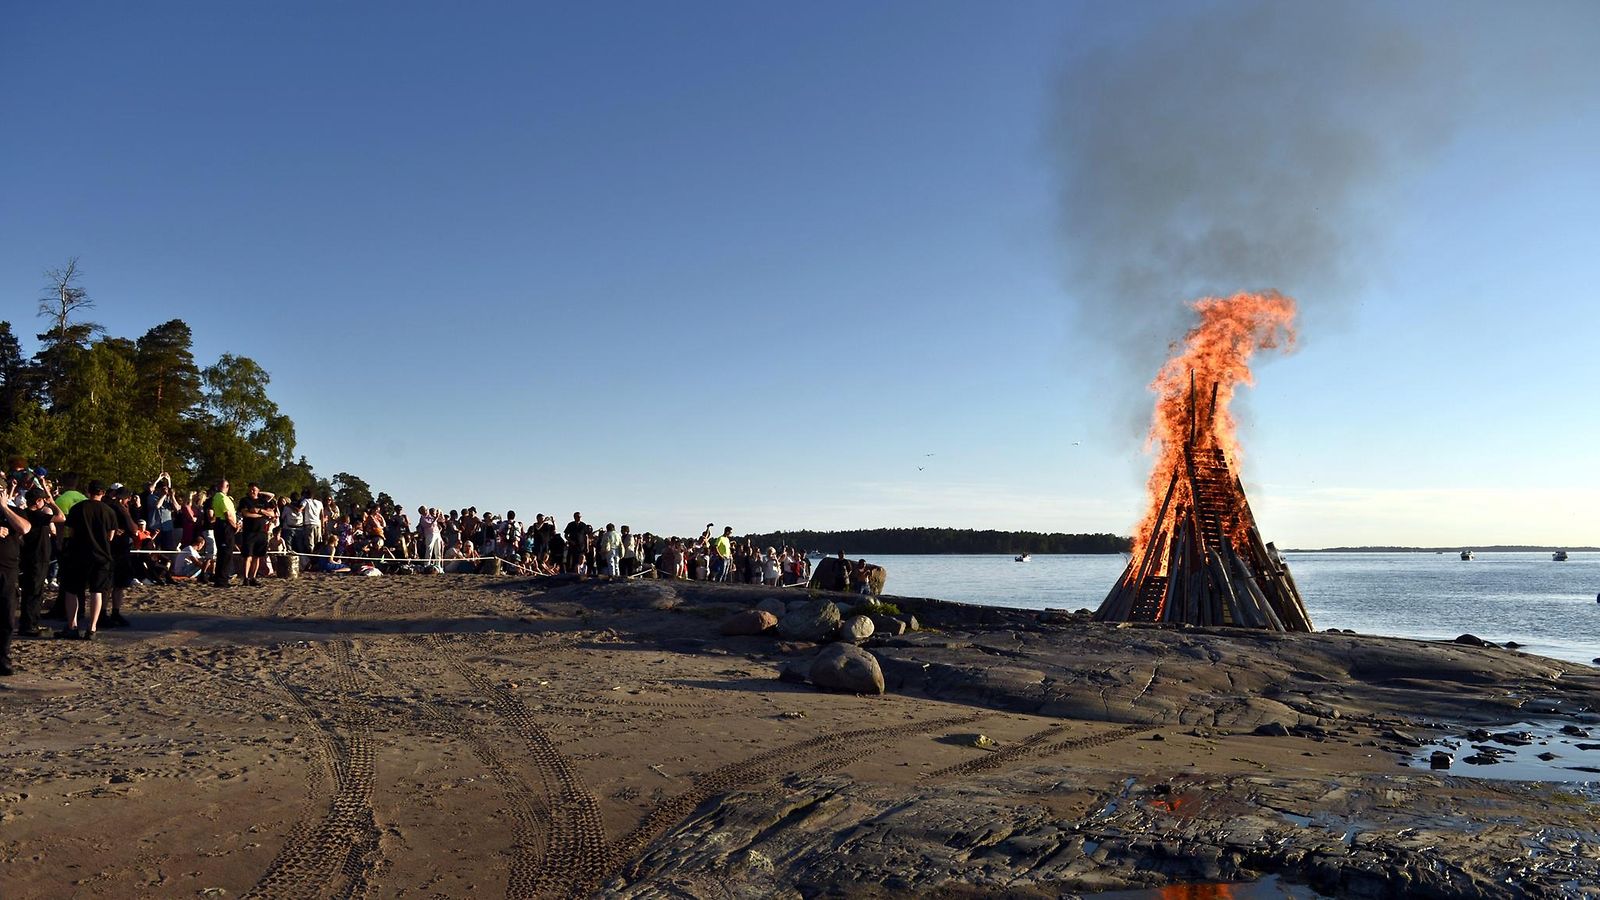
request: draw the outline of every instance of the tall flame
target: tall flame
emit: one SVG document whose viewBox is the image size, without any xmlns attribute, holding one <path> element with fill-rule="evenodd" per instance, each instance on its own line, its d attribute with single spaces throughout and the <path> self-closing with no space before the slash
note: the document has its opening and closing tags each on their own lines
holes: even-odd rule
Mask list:
<svg viewBox="0 0 1600 900">
<path fill-rule="evenodd" d="M 1295 302 L 1275 291 L 1202 298 L 1190 303 L 1200 322 L 1189 331 L 1181 348 L 1174 344 L 1174 354 L 1163 366 L 1149 388 L 1158 396 L 1145 448 L 1156 457 L 1147 486 L 1147 508 L 1134 535 L 1133 558 L 1138 559 L 1151 535 L 1175 470 L 1184 465 L 1184 446 L 1189 442 L 1191 426 L 1201 430 L 1193 439 L 1194 446 L 1222 449 L 1232 470 L 1237 473 L 1240 454 L 1235 421 L 1228 407 L 1239 385 L 1254 385 L 1249 363 L 1257 350 L 1272 349 L 1292 350 L 1296 337 L 1293 325 Z M 1190 497 L 1172 497 L 1174 505 L 1187 504 Z"/>
</svg>

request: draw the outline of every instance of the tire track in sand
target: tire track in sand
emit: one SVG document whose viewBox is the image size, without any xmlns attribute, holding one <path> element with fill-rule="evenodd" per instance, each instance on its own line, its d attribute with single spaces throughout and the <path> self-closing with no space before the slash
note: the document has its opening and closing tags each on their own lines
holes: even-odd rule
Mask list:
<svg viewBox="0 0 1600 900">
<path fill-rule="evenodd" d="M 355 675 L 349 659 L 350 644 L 342 641 L 332 645 L 333 678 L 329 687 L 342 698 L 335 704 L 314 704 L 305 689 L 274 672 L 269 677 L 298 709 L 303 719 L 316 729 L 318 753 L 333 781 L 333 795 L 324 816 L 316 823 L 304 822 L 292 829 L 281 851 L 246 896 L 263 898 L 321 896 L 348 898 L 365 896 L 382 853 L 373 809 L 374 759 L 368 714 L 351 697 L 356 691 Z"/>
<path fill-rule="evenodd" d="M 988 771 L 1029 756 L 1054 754 L 1098 747 L 1142 733 L 1154 730 L 1156 726 L 1138 725 L 1119 728 L 1048 744 L 1043 742 L 1058 732 L 1064 725 L 1053 725 L 1013 745 L 971 760 L 922 774 L 919 779 L 926 780 Z"/>
<path fill-rule="evenodd" d="M 606 873 L 609 857 L 599 801 L 570 760 L 563 755 L 518 697 L 491 681 L 453 653 L 446 651 L 447 643 L 429 635 L 424 639 L 450 669 L 470 684 L 508 728 L 520 737 L 530 753 L 529 758 L 541 782 L 552 821 L 545 831 L 541 857 L 534 869 L 528 896 L 584 896 L 594 889 Z"/>
</svg>

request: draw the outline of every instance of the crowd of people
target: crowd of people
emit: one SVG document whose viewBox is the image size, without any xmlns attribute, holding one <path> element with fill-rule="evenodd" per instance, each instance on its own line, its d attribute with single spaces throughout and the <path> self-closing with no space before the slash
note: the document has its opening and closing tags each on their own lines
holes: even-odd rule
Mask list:
<svg viewBox="0 0 1600 900">
<path fill-rule="evenodd" d="M 99 628 L 128 626 L 121 609 L 129 587 L 147 583 L 193 583 L 218 587 L 259 586 L 263 577 L 293 577 L 303 571 L 368 575 L 411 573 L 483 573 L 566 574 L 623 578 L 649 577 L 773 585 L 805 584 L 811 577 L 811 563 L 803 549 L 759 545 L 709 523 L 697 538 L 661 536 L 610 523 L 596 527 L 576 513 L 563 525 L 544 513 L 524 522 L 513 510 L 501 516 L 471 507 L 457 511 L 418 506 L 414 520 L 405 510 L 372 502 L 361 508 L 344 508 L 331 496 L 308 491 L 279 496 L 250 483 L 236 500 L 226 478 L 207 491 L 178 491 L 168 472 L 139 487 L 64 476 L 56 483 L 45 469 L 13 458 L 0 493 L 0 598 L 4 608 L 0 637 L 0 675 L 11 675 L 11 621 L 19 637 L 94 640 Z M 51 614 L 65 620 L 65 627 L 51 632 L 40 623 Z"/>
</svg>

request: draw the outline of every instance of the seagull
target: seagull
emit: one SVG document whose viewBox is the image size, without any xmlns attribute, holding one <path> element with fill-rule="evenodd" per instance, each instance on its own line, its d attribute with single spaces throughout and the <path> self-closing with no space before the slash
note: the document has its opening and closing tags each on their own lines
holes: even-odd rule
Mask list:
<svg viewBox="0 0 1600 900">
<path fill-rule="evenodd" d="M 920 466 L 916 468 L 919 471 L 924 471 L 925 467 L 921 466 Z"/>
</svg>

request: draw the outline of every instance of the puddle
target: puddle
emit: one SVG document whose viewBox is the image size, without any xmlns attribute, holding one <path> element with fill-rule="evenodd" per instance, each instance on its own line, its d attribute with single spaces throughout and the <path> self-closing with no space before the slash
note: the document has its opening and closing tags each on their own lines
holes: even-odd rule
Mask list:
<svg viewBox="0 0 1600 900">
<path fill-rule="evenodd" d="M 1419 748 L 1410 760 L 1411 767 L 1429 771 L 1433 752 L 1442 751 L 1451 755 L 1454 760 L 1447 769 L 1433 769 L 1440 774 L 1506 780 L 1581 782 L 1600 782 L 1600 726 L 1583 726 L 1589 733 L 1588 737 L 1565 734 L 1559 730 L 1569 722 L 1521 722 L 1510 725 L 1480 729 L 1460 728 Z M 1527 744 L 1509 743 L 1494 736 L 1524 734 Z M 1541 759 L 1539 754 L 1554 754 L 1550 760 Z M 1596 749 L 1580 749 L 1580 744 Z M 1482 740 L 1486 731 L 1490 738 Z"/>
<path fill-rule="evenodd" d="M 1286 897 L 1295 900 L 1318 900 L 1327 896 L 1307 886 L 1283 881 L 1276 876 L 1270 876 L 1255 882 L 1229 883 L 1195 883 L 1177 884 L 1156 888 L 1116 891 L 1079 895 L 1097 900 L 1281 900 Z"/>
</svg>

